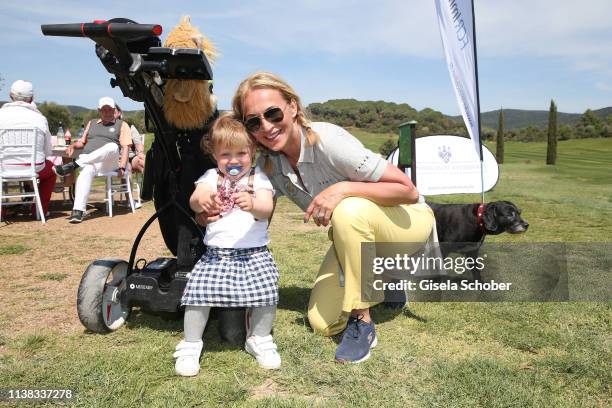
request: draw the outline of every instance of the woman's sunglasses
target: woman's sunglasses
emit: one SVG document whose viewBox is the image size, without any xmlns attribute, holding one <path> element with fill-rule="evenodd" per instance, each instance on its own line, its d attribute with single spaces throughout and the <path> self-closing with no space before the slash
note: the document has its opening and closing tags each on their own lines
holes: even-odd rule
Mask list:
<svg viewBox="0 0 612 408">
<path fill-rule="evenodd" d="M 275 106 L 269 108 L 260 115 L 256 116 L 252 116 L 248 118 L 243 122 L 247 130 L 252 133 L 256 133 L 260 130 L 262 123 L 262 118 L 263 118 L 270 123 L 277 123 L 281 122 L 284 118 L 284 114 L 283 112 L 287 105 L 286 104 L 285 108 L 273 107 Z"/>
</svg>

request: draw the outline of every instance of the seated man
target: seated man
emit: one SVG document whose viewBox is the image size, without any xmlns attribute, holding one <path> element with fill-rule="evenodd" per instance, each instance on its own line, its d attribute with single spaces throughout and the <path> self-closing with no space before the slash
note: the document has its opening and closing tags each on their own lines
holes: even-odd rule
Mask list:
<svg viewBox="0 0 612 408">
<path fill-rule="evenodd" d="M 60 166 L 55 166 L 55 171 L 62 176 L 71 172 L 80 166 L 81 170 L 75 185 L 75 198 L 72 212 L 69 223 L 81 223 L 86 210 L 86 206 L 92 183 L 96 174 L 114 171 L 118 171 L 118 176 L 123 178 L 128 159 L 128 150 L 132 143 L 130 127 L 124 121 L 115 118 L 115 101 L 109 97 L 103 97 L 99 99 L 98 108 L 100 119 L 93 119 L 87 125 L 82 137 L 67 148 L 67 154 L 72 155 L 75 149 L 83 149 L 78 158 L 73 162 Z"/>
<path fill-rule="evenodd" d="M 46 156 L 50 155 L 52 150 L 51 135 L 49 131 L 47 120 L 37 108 L 33 100 L 33 87 L 31 83 L 23 80 L 18 80 L 12 84 L 9 95 L 12 102 L 4 104 L 0 110 L 0 128 L 35 128 L 39 134 L 37 141 L 38 144 L 36 154 L 36 171 L 39 177 L 39 193 L 43 212 L 48 215 L 49 202 L 56 183 L 56 176 L 52 169 L 53 165 L 51 161 L 46 160 Z M 32 204 L 32 215 L 36 216 L 36 206 Z M 15 165 L 25 165 L 22 163 Z"/>
</svg>

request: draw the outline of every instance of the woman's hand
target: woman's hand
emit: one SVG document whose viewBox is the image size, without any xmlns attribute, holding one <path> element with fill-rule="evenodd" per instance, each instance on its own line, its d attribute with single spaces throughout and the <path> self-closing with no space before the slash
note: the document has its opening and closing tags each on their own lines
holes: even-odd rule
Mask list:
<svg viewBox="0 0 612 408">
<path fill-rule="evenodd" d="M 209 214 L 214 214 L 220 211 L 219 201 L 216 193 L 207 191 L 202 194 L 199 194 L 196 199 L 196 205 L 202 210 L 200 211 Z"/>
<path fill-rule="evenodd" d="M 210 215 L 206 212 L 202 212 L 200 213 L 195 214 L 195 219 L 198 224 L 204 226 L 217 221 L 221 218 L 221 214 L 216 214 Z"/>
<path fill-rule="evenodd" d="M 312 216 L 312 218 L 317 226 L 328 226 L 333 212 L 342 199 L 346 198 L 346 182 L 339 182 L 330 186 L 314 197 L 304 215 L 304 223 L 307 223 Z"/>
</svg>

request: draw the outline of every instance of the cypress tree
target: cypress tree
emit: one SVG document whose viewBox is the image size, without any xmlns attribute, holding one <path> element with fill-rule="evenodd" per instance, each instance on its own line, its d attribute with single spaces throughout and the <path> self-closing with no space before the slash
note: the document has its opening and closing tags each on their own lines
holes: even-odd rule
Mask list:
<svg viewBox="0 0 612 408">
<path fill-rule="evenodd" d="M 557 149 L 557 109 L 556 105 L 552 99 L 549 112 L 548 131 L 547 153 L 546 162 L 547 165 L 553 165 L 556 163 Z"/>
<path fill-rule="evenodd" d="M 503 110 L 500 108 L 498 127 L 496 145 L 496 159 L 498 164 L 503 164 L 504 160 L 504 119 Z"/>
</svg>

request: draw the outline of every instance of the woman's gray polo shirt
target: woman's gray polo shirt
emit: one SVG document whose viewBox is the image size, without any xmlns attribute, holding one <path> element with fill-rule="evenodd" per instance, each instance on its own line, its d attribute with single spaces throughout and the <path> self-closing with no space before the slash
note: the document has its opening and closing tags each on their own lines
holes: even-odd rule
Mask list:
<svg viewBox="0 0 612 408">
<path fill-rule="evenodd" d="M 279 152 L 270 152 L 269 156 L 273 164 L 273 172 L 269 177 L 278 195 L 285 195 L 305 211 L 314 197 L 331 185 L 341 181 L 362 181 L 377 182 L 382 176 L 387 166 L 387 161 L 364 147 L 362 143 L 344 129 L 331 123 L 319 122 L 313 122 L 309 125 L 319 136 L 319 142 L 311 146 L 307 145 L 305 129 L 302 128 L 300 157 L 297 163 L 297 167 L 304 185 L 302 186 L 296 174 L 285 155 Z M 263 168 L 264 156 L 260 156 L 257 163 Z"/>
</svg>

